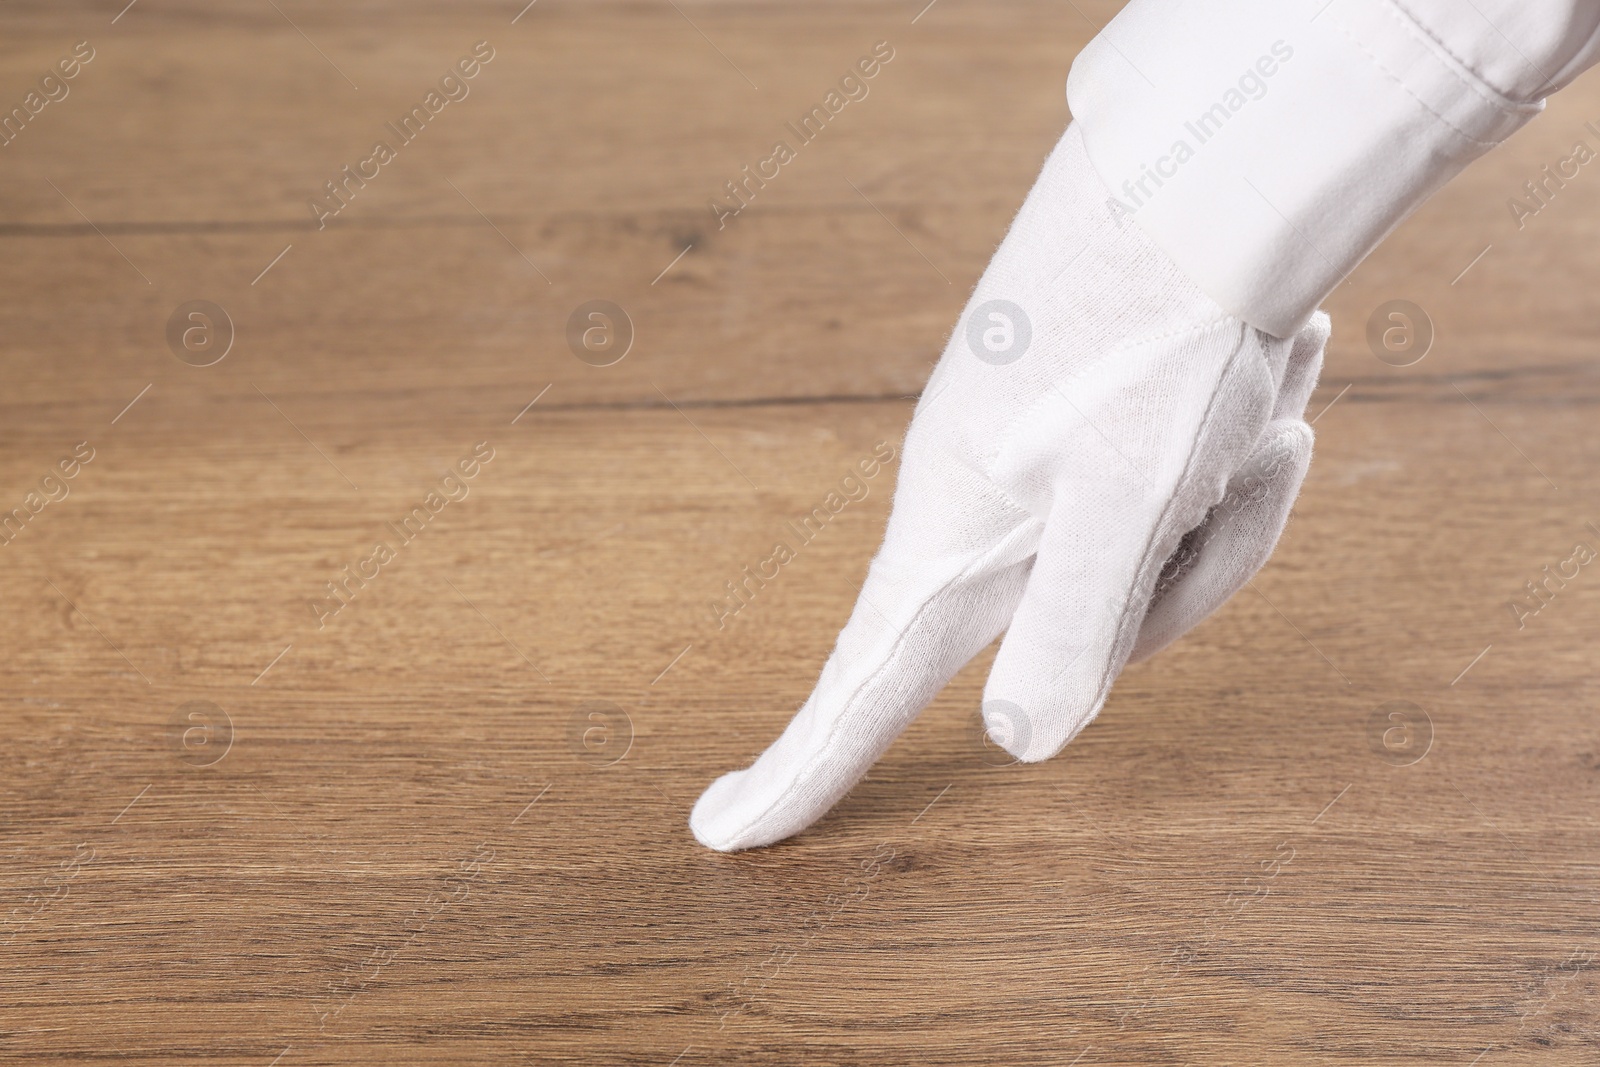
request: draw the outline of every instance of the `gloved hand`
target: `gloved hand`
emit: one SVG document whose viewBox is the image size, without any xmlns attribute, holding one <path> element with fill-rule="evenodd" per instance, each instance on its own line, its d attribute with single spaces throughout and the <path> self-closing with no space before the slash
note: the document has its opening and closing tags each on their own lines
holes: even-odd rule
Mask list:
<svg viewBox="0 0 1600 1067">
<path fill-rule="evenodd" d="M 1225 601 L 1263 565 L 1280 534 L 1309 462 L 1313 434 L 1303 418 L 1330 326 L 1321 312 L 1295 338 L 1273 338 L 1230 315 L 1199 290 L 1115 203 L 1091 167 L 1076 128 L 1068 127 L 978 286 L 910 422 L 886 538 L 813 693 L 780 737 L 750 767 L 714 781 L 696 804 L 689 823 L 701 844 L 727 851 L 770 844 L 808 827 L 852 787 L 902 730 L 968 660 L 1006 631 L 985 688 L 983 715 L 990 737 L 1021 761 L 1053 756 L 1095 716 L 1125 663 L 1163 648 Z"/>
</svg>

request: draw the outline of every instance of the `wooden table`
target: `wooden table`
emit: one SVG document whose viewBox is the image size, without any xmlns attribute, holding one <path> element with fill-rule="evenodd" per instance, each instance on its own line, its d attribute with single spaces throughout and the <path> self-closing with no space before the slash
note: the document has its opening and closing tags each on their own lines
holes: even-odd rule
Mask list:
<svg viewBox="0 0 1600 1067">
<path fill-rule="evenodd" d="M 1068 116 L 1061 87 L 1073 55 L 1115 10 L 1109 3 L 570 3 L 79 2 L 7 6 L 0 104 L 10 109 L 83 40 L 94 54 L 0 151 L 4 382 L 0 509 L 25 509 L 1 550 L 0 1062 L 242 1065 L 494 1063 L 697 1064 L 1572 1064 L 1597 1062 L 1600 570 L 1586 566 L 1540 602 L 1523 590 L 1599 537 L 1600 171 L 1588 166 L 1519 230 L 1506 201 L 1600 122 L 1600 80 L 1589 76 L 1411 219 L 1330 298 L 1336 332 L 1316 397 L 1318 455 L 1284 544 L 1254 584 L 1175 648 L 1126 673 L 1098 720 L 1057 760 L 999 767 L 978 742 L 974 715 L 991 652 L 970 665 L 833 815 L 789 844 L 729 857 L 696 846 L 685 817 L 704 784 L 759 752 L 810 690 L 883 529 L 892 468 L 725 627 L 711 607 L 789 518 L 812 508 L 877 441 L 896 441 L 962 303 Z M 882 40 L 894 51 L 866 88 L 731 218 L 708 207 Z M 1365 324 L 1393 299 L 1423 308 L 1435 337 L 1419 362 L 1374 356 Z M 592 300 L 622 308 L 633 336 L 620 363 L 574 356 L 568 320 Z M 374 143 L 431 91 L 454 93 L 385 162 L 369 165 Z M 439 84 L 481 41 L 493 57 Z"/>
</svg>

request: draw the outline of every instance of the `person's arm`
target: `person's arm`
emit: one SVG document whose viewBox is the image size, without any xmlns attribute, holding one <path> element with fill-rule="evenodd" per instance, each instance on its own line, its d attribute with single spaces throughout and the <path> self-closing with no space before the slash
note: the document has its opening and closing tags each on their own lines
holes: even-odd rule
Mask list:
<svg viewBox="0 0 1600 1067">
<path fill-rule="evenodd" d="M 1405 217 L 1452 177 L 1538 113 L 1545 98 L 1594 63 L 1600 50 L 1600 4 L 1590 0 L 1235 0 L 1223 4 L 1188 0 L 1132 0 L 1079 55 L 1068 78 L 1068 100 L 1094 167 L 1131 217 L 1204 291 L 1245 321 L 1281 337 L 1297 331 L 1328 293 Z"/>
<path fill-rule="evenodd" d="M 1600 11 L 1572 0 L 1133 0 L 1078 57 L 1067 90 L 1076 120 L 1056 147 L 968 304 L 908 428 L 890 523 L 854 610 L 811 695 L 779 738 L 747 769 L 722 776 L 698 800 L 689 823 L 702 844 L 724 851 L 767 845 L 806 828 L 843 796 L 957 670 L 1004 631 L 983 698 L 989 736 L 1021 761 L 1051 757 L 1095 716 L 1124 665 L 1173 641 L 1237 591 L 1271 554 L 1310 460 L 1311 432 L 1303 418 L 1330 325 L 1315 306 L 1416 204 L 1537 112 L 1539 99 L 1594 61 Z"/>
</svg>

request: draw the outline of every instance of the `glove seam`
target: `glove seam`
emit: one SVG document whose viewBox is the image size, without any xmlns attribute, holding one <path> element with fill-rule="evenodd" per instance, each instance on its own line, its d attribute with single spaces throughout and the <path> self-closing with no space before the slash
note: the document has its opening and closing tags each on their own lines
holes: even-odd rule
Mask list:
<svg viewBox="0 0 1600 1067">
<path fill-rule="evenodd" d="M 1242 326 L 1248 325 L 1223 311 L 1218 316 L 1182 327 L 1128 341 L 1123 341 L 1106 349 L 1101 355 L 1064 378 L 1051 378 L 1050 387 L 1065 396 L 1065 388 L 1114 357 L 1126 354 L 1143 347 L 1176 337 L 1200 334 L 1220 324 L 1238 320 Z M 1019 503 L 1000 482 L 996 469 L 1019 428 L 1035 413 L 1053 400 L 1048 391 L 1044 391 L 1016 413 L 1005 424 L 994 452 L 983 465 L 979 472 L 991 486 L 1022 514 L 1032 518 L 1033 512 Z"/>
<path fill-rule="evenodd" d="M 1220 324 L 1226 324 L 1230 319 L 1238 321 L 1244 326 L 1244 322 L 1218 306 L 1219 314 L 1212 318 L 1187 326 L 1129 341 L 1125 341 L 1114 347 L 1108 355 L 1136 348 L 1159 341 L 1187 334 L 1195 334 Z"/>
<path fill-rule="evenodd" d="M 1135 584 L 1126 597 L 1113 641 L 1113 654 L 1107 661 L 1095 694 L 1094 709 L 1083 725 L 1097 715 L 1109 693 L 1110 686 L 1126 661 L 1116 666 L 1117 651 L 1127 640 L 1129 616 L 1135 602 L 1134 594 L 1144 583 L 1160 533 L 1193 473 L 1197 445 L 1214 422 L 1217 397 L 1247 343 L 1247 333 L 1252 327 L 1241 321 L 1239 338 L 1207 400 L 1206 412 L 1189 443 L 1184 469 L 1174 484 L 1174 488 L 1152 528 L 1135 575 Z M 1134 631 L 1129 650 L 1137 643 L 1137 631 Z"/>
<path fill-rule="evenodd" d="M 940 586 L 924 599 L 905 626 L 896 636 L 887 654 L 875 670 L 858 684 L 841 704 L 838 718 L 830 725 L 823 741 L 814 751 L 814 755 L 791 778 L 790 782 L 780 794 L 741 827 L 740 834 L 748 833 L 776 810 L 780 810 L 797 788 L 799 783 L 820 763 L 827 762 L 822 757 L 832 746 L 840 724 L 849 718 L 848 711 L 852 705 L 868 687 L 889 670 L 930 605 L 952 588 L 972 577 L 976 569 L 985 559 L 996 554 L 991 550 L 967 565 L 955 576 Z M 1033 517 L 1023 509 L 1024 521 L 1006 535 L 1011 537 Z M 1004 494 L 1008 503 L 1015 507 L 1008 494 Z"/>
</svg>

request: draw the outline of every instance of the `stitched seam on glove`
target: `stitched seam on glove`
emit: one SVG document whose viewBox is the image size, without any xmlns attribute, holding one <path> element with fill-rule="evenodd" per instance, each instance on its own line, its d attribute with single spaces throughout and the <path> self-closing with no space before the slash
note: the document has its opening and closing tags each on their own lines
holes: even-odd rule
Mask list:
<svg viewBox="0 0 1600 1067">
<path fill-rule="evenodd" d="M 1066 377 L 1051 380 L 1051 387 L 1071 401 L 1067 388 L 1115 357 L 1126 357 L 1136 350 L 1164 340 L 1188 336 L 1197 336 L 1216 326 L 1237 320 L 1224 312 L 1217 317 L 1187 326 L 1129 341 L 1122 341 L 1111 347 Z M 1015 508 L 1031 517 L 1033 512 L 1019 504 L 999 482 L 996 469 L 1017 432 L 1038 410 L 1056 401 L 1049 391 L 1041 391 L 1039 395 L 1011 416 L 1002 427 L 994 452 L 977 472 Z"/>
<path fill-rule="evenodd" d="M 1097 714 L 1121 668 L 1118 661 L 1127 659 L 1121 653 L 1123 647 L 1137 640 L 1137 627 L 1129 627 L 1129 617 L 1138 592 L 1146 586 L 1150 567 L 1161 532 L 1177 502 L 1188 488 L 1193 476 L 1198 445 L 1215 422 L 1217 399 L 1247 342 L 1247 332 L 1253 328 L 1241 321 L 1241 335 L 1216 382 L 1207 403 L 1206 412 L 1189 444 L 1184 468 L 1152 528 L 1135 575 L 1135 583 L 1124 600 L 1112 649 L 1096 691 L 1091 718 Z M 1155 560 L 1156 567 L 1164 566 L 1166 557 Z"/>
<path fill-rule="evenodd" d="M 960 573 L 928 595 L 896 638 L 883 662 L 841 702 L 839 714 L 830 726 L 822 743 L 815 748 L 812 758 L 790 776 L 790 782 L 781 793 L 758 814 L 744 821 L 735 839 L 757 826 L 774 811 L 782 809 L 801 783 L 809 777 L 816 767 L 827 763 L 841 723 L 851 720 L 850 712 L 856 700 L 881 676 L 895 666 L 911 636 L 918 631 L 918 624 L 931 606 L 950 590 L 973 577 L 986 560 L 1004 556 L 1003 548 L 1031 523 L 1039 526 L 1038 520 L 1024 514 L 1029 521 L 1021 523 L 992 549 L 967 565 Z"/>
<path fill-rule="evenodd" d="M 1218 305 L 1218 315 L 1191 325 L 1136 339 L 1123 341 L 1113 348 L 1111 352 L 1123 352 L 1159 341 L 1181 336 L 1200 333 L 1215 326 L 1224 325 L 1232 321 L 1237 321 L 1244 325 L 1242 321 Z"/>
</svg>

